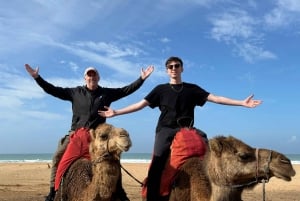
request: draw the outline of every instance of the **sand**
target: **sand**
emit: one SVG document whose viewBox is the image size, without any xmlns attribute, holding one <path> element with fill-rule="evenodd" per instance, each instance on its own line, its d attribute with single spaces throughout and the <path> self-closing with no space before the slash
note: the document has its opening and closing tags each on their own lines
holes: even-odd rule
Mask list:
<svg viewBox="0 0 300 201">
<path fill-rule="evenodd" d="M 0 163 L 0 201 L 45 201 L 44 196 L 47 195 L 49 188 L 49 183 L 50 169 L 47 163 Z M 290 183 L 273 177 L 265 186 L 265 201 L 300 201 L 300 165 L 293 165 L 297 173 Z M 141 192 L 141 187 L 139 183 L 123 171 L 123 185 L 131 201 L 141 201 L 140 190 Z M 136 164 L 126 163 L 122 165 L 136 178 L 141 182 L 147 174 L 148 164 Z M 244 191 L 243 198 L 244 201 L 256 201 L 263 200 L 263 189 L 261 183 L 252 190 L 248 190 Z"/>
</svg>

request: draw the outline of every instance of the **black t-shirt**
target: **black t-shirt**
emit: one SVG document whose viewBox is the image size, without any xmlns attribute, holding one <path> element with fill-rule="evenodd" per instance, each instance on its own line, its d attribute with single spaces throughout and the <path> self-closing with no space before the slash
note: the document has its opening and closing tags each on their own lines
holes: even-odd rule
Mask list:
<svg viewBox="0 0 300 201">
<path fill-rule="evenodd" d="M 195 106 L 203 106 L 205 103 L 209 94 L 209 93 L 200 87 L 194 84 L 188 83 L 184 83 L 176 85 L 171 85 L 169 83 L 161 84 L 155 87 L 145 98 L 150 104 L 149 106 L 152 108 L 159 107 L 161 113 L 157 125 L 157 131 L 162 127 L 177 128 L 179 127 L 177 120 L 184 117 L 188 117 L 194 120 L 194 112 Z M 194 124 L 192 122 L 191 126 Z"/>
</svg>

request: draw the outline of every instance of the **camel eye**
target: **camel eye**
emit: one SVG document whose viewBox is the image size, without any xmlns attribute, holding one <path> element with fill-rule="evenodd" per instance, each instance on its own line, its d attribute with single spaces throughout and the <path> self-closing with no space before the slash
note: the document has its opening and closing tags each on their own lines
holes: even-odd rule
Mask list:
<svg viewBox="0 0 300 201">
<path fill-rule="evenodd" d="M 242 161 L 250 160 L 252 156 L 251 154 L 242 152 L 238 152 L 237 154 Z"/>
<path fill-rule="evenodd" d="M 101 140 L 107 140 L 108 138 L 108 134 L 106 133 L 102 133 L 100 136 Z"/>
</svg>

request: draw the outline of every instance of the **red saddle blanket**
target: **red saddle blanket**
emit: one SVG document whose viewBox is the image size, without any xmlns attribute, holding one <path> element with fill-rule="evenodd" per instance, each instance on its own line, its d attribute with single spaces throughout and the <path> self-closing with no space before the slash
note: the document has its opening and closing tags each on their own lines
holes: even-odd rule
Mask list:
<svg viewBox="0 0 300 201">
<path fill-rule="evenodd" d="M 200 131 L 194 128 L 181 128 L 176 134 L 171 145 L 170 150 L 171 148 L 170 156 L 169 160 L 166 162 L 165 169 L 163 170 L 160 187 L 160 194 L 163 196 L 169 195 L 171 190 L 171 185 L 174 180 L 179 169 L 185 162 L 188 158 L 197 156 L 203 158 L 206 151 L 206 143 L 201 134 Z M 142 191 L 142 197 L 146 198 L 147 190 L 147 186 L 143 184 Z"/>
<path fill-rule="evenodd" d="M 61 180 L 63 176 L 66 171 L 74 161 L 80 158 L 85 158 L 90 159 L 89 150 L 90 137 L 89 130 L 88 128 L 80 128 L 75 131 L 73 135 L 70 136 L 70 141 L 64 153 L 62 158 L 59 163 L 55 179 L 55 190 L 58 190 Z"/>
</svg>

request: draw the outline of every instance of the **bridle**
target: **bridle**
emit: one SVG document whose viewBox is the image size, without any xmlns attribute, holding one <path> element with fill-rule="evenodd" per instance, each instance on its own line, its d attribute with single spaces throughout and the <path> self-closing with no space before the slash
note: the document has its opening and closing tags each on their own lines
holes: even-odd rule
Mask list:
<svg viewBox="0 0 300 201">
<path fill-rule="evenodd" d="M 97 158 L 93 160 L 92 159 L 92 164 L 95 165 L 99 163 L 102 163 L 104 161 L 111 160 L 113 157 L 111 153 L 107 152 L 106 152 Z"/>
<path fill-rule="evenodd" d="M 113 158 L 113 156 L 109 149 L 109 140 L 108 138 L 106 145 L 107 151 L 100 156 L 95 159 L 91 161 L 93 165 L 95 165 L 99 163 L 102 163 L 103 161 L 112 160 Z"/>
<path fill-rule="evenodd" d="M 256 158 L 256 174 L 255 179 L 256 180 L 252 181 L 242 184 L 236 184 L 232 185 L 228 184 L 226 185 L 225 183 L 225 186 L 232 188 L 239 188 L 248 187 L 254 184 L 261 183 L 263 184 L 263 201 L 265 201 L 265 184 L 268 183 L 270 176 L 270 163 L 272 159 L 272 150 L 269 150 L 269 154 L 267 162 L 265 166 L 264 167 L 264 176 L 263 178 L 259 180 L 258 174 L 259 172 L 259 150 L 257 147 L 255 152 Z"/>
<path fill-rule="evenodd" d="M 239 188 L 251 186 L 252 184 L 261 183 L 268 183 L 270 176 L 270 163 L 272 159 L 272 152 L 273 151 L 269 150 L 269 156 L 267 162 L 267 163 L 264 168 L 264 175 L 263 179 L 259 180 L 258 174 L 259 172 L 259 150 L 257 147 L 255 152 L 256 158 L 256 174 L 255 179 L 256 180 L 252 181 L 242 184 L 232 184 L 234 185 L 228 184 L 226 184 L 224 185 L 233 188 Z"/>
</svg>

